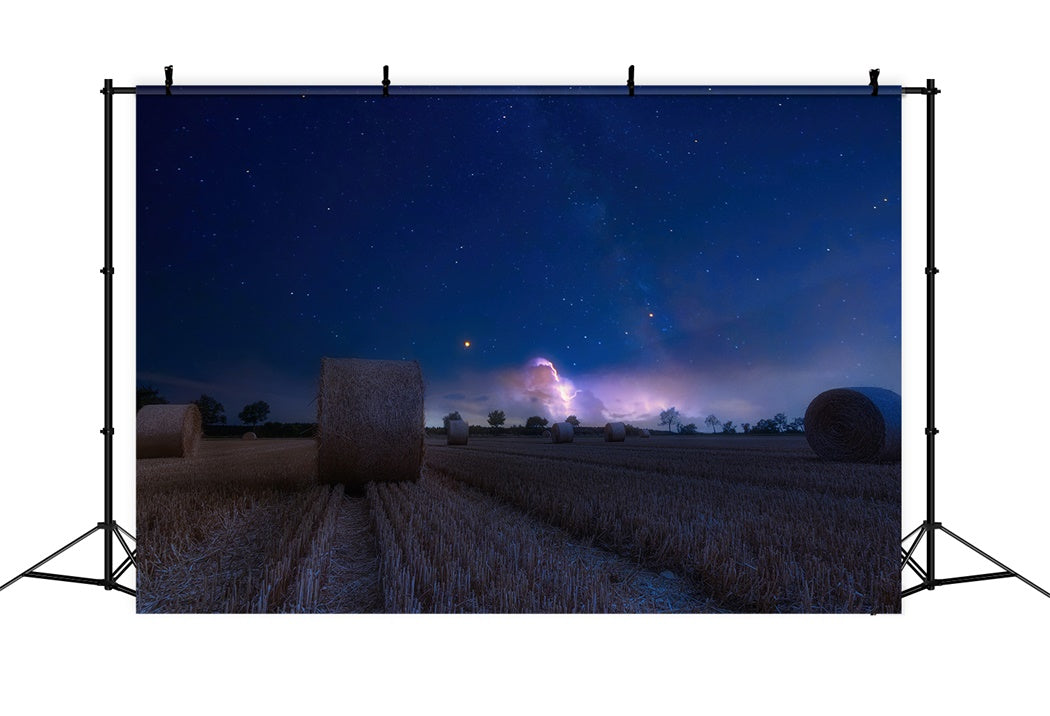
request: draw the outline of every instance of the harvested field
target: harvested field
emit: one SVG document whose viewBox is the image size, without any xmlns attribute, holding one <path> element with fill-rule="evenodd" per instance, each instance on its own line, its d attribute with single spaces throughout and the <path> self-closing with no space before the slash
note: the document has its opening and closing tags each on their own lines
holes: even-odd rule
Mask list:
<svg viewBox="0 0 1050 716">
<path fill-rule="evenodd" d="M 427 461 L 433 469 L 499 496 L 581 538 L 590 538 L 600 545 L 656 570 L 666 568 L 682 573 L 725 608 L 733 611 L 854 612 L 899 611 L 899 465 L 830 465 L 813 457 L 803 438 L 666 438 L 652 438 L 641 445 L 579 442 L 570 452 L 535 441 L 530 445 L 515 439 L 479 439 L 454 455 L 439 445 L 428 446 Z"/>
<path fill-rule="evenodd" d="M 370 483 L 365 497 L 345 496 L 341 486 L 318 485 L 316 442 L 308 439 L 205 440 L 195 458 L 138 461 L 139 612 L 854 612 L 899 610 L 899 465 L 829 464 L 814 458 L 803 438 L 658 438 L 609 444 L 601 436 L 556 446 L 539 438 L 478 436 L 466 446 L 446 447 L 444 437 L 428 440 L 422 477 L 415 483 Z"/>
</svg>

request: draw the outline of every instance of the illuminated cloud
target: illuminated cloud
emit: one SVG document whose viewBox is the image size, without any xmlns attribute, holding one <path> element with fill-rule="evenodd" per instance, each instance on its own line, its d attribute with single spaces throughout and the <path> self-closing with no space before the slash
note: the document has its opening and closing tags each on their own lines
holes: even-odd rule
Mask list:
<svg viewBox="0 0 1050 716">
<path fill-rule="evenodd" d="M 641 427 L 658 428 L 660 412 L 674 405 L 685 423 L 695 423 L 704 430 L 704 417 L 713 413 L 723 421 L 731 420 L 738 425 L 784 412 L 790 418 L 801 416 L 812 397 L 829 388 L 858 384 L 863 378 L 841 371 L 809 366 L 788 366 L 778 365 L 700 368 L 691 364 L 663 362 L 660 366 L 633 366 L 568 376 L 547 358 L 537 357 L 514 369 L 459 376 L 449 383 L 431 386 L 426 405 L 427 425 L 440 425 L 442 415 L 457 409 L 471 424 L 484 424 L 491 409 L 504 410 L 508 425 L 523 424 L 529 416 L 538 415 L 556 422 L 573 413 L 586 425 L 600 425 L 613 420 L 628 422 Z M 815 365 L 844 365 L 843 356 L 828 356 Z M 899 386 L 887 379 L 867 382 L 899 390 Z"/>
</svg>

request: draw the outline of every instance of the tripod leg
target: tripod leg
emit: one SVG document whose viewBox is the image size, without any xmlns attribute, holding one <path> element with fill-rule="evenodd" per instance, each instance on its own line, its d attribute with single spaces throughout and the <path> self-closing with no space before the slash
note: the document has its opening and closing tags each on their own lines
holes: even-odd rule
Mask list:
<svg viewBox="0 0 1050 716">
<path fill-rule="evenodd" d="M 117 538 L 131 563 L 137 568 L 137 563 L 133 551 L 129 547 L 123 536 L 119 530 L 114 530 L 113 533 Z"/>
<path fill-rule="evenodd" d="M 997 560 L 941 525 L 940 529 L 954 539 L 978 554 L 1019 579 L 1045 596 L 1050 597 L 1050 593 L 1033 582 L 1024 577 L 1001 562 Z"/>
<path fill-rule="evenodd" d="M 902 544 L 907 541 L 910 537 L 921 530 L 924 530 L 925 526 L 927 526 L 923 523 L 906 535 L 900 540 Z"/>
<path fill-rule="evenodd" d="M 908 536 L 917 532 L 919 533 L 912 544 L 910 548 L 905 554 L 901 566 L 901 571 L 903 571 L 904 567 L 912 562 L 912 555 L 920 542 L 926 531 L 926 524 L 924 523 L 910 533 Z M 925 582 L 925 576 L 921 575 L 920 576 Z M 914 564 L 911 568 L 915 569 Z"/>
<path fill-rule="evenodd" d="M 113 525 L 118 531 L 122 533 L 131 540 L 137 542 L 136 537 L 129 532 L 114 521 Z"/>
<path fill-rule="evenodd" d="M 100 523 L 82 535 L 39 562 L 4 584 L 0 588 L 0 592 L 8 587 L 66 551 L 79 543 L 100 529 L 103 529 Z"/>
</svg>

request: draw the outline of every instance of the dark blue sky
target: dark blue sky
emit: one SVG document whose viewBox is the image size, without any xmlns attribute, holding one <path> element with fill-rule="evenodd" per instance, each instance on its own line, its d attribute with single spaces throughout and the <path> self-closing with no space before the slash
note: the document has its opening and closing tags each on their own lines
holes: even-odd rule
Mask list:
<svg viewBox="0 0 1050 716">
<path fill-rule="evenodd" d="M 505 409 L 510 425 L 536 413 L 555 420 L 574 412 L 589 424 L 617 418 L 655 427 L 659 410 L 674 405 L 691 421 L 712 413 L 738 424 L 783 412 L 794 418 L 822 389 L 871 384 L 900 391 L 900 97 L 851 96 L 319 96 L 143 96 L 138 97 L 138 383 L 153 385 L 175 403 L 207 393 L 224 403 L 231 422 L 246 402 L 268 400 L 275 420 L 311 420 L 321 356 L 419 359 L 427 384 L 427 423 L 454 409 L 479 424 L 490 409 Z"/>
</svg>

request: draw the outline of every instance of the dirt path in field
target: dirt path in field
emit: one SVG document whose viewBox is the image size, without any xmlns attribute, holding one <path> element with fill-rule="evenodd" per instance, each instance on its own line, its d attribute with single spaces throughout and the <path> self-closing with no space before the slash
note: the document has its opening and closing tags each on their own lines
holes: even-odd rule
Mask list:
<svg viewBox="0 0 1050 716">
<path fill-rule="evenodd" d="M 344 497 L 337 520 L 333 548 L 326 578 L 318 600 L 317 611 L 331 613 L 370 613 L 380 611 L 379 576 L 378 558 L 374 537 L 372 533 L 366 497 Z"/>
<path fill-rule="evenodd" d="M 696 591 L 695 585 L 670 572 L 658 573 L 645 568 L 633 561 L 615 553 L 574 538 L 567 532 L 499 498 L 424 466 L 421 477 L 439 484 L 454 485 L 454 489 L 470 495 L 471 500 L 483 505 L 502 521 L 509 523 L 527 522 L 530 528 L 556 542 L 563 553 L 570 555 L 570 560 L 583 567 L 585 572 L 608 575 L 610 589 L 622 600 L 615 611 L 627 613 L 719 613 L 724 612 L 713 599 Z"/>
</svg>

